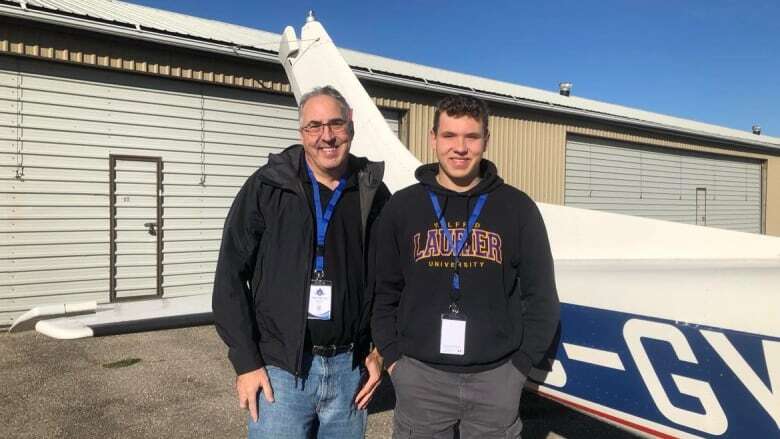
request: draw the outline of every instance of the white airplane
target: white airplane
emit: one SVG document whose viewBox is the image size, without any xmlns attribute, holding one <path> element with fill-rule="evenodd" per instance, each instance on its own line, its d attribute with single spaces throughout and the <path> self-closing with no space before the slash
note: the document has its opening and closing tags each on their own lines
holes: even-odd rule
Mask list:
<svg viewBox="0 0 780 439">
<path fill-rule="evenodd" d="M 560 337 L 549 371 L 534 370 L 527 386 L 538 394 L 642 436 L 660 438 L 727 437 L 780 437 L 780 244 L 779 238 L 728 231 L 539 203 L 551 241 L 562 311 Z M 296 97 L 317 86 L 332 85 L 342 92 L 354 110 L 355 136 L 351 152 L 386 163 L 385 183 L 394 191 L 414 183 L 413 172 L 420 163 L 389 129 L 382 116 L 320 23 L 309 17 L 298 40 L 292 27 L 286 27 L 278 53 Z M 211 322 L 210 294 L 194 297 L 110 304 L 55 305 L 33 309 L 13 323 L 12 330 L 34 329 L 56 338 L 72 338 Z"/>
<path fill-rule="evenodd" d="M 550 372 L 535 370 L 529 387 L 541 395 L 645 437 L 780 437 L 780 238 L 776 238 L 539 203 L 550 236 L 562 309 L 560 341 Z M 351 148 L 355 154 L 386 162 L 385 182 L 393 192 L 414 183 L 413 172 L 420 163 L 394 134 L 320 23 L 309 17 L 298 40 L 292 27 L 284 29 L 279 54 L 296 98 L 316 86 L 331 85 L 340 91 L 354 109 L 355 137 Z"/>
</svg>

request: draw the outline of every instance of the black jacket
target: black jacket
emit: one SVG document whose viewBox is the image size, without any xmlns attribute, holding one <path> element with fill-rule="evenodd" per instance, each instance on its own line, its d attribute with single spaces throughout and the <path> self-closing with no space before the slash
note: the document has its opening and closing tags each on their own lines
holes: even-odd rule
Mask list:
<svg viewBox="0 0 780 439">
<path fill-rule="evenodd" d="M 416 172 L 419 183 L 396 193 L 386 205 L 374 234 L 377 262 L 374 274 L 375 293 L 372 323 L 373 340 L 388 365 L 405 355 L 421 360 L 434 367 L 451 372 L 476 372 L 493 368 L 510 358 L 520 371 L 527 374 L 532 366 L 540 362 L 554 337 L 559 317 L 559 304 L 554 279 L 553 262 L 544 223 L 536 204 L 526 194 L 503 182 L 492 163 L 483 159 L 480 170 L 481 180 L 477 186 L 463 193 L 453 192 L 436 183 L 437 164 L 423 165 Z M 461 234 L 479 195 L 488 194 L 487 200 L 461 256 L 460 277 L 461 291 L 459 304 L 467 320 L 465 355 L 460 356 L 440 354 L 441 314 L 448 310 L 454 265 L 453 257 L 439 226 L 429 195 L 429 189 L 437 196 L 450 231 Z"/>
<path fill-rule="evenodd" d="M 303 147 L 295 144 L 279 154 L 271 154 L 266 164 L 248 178 L 236 197 L 226 219 L 215 277 L 212 304 L 217 332 L 229 348 L 228 356 L 238 375 L 270 364 L 281 367 L 296 375 L 300 374 L 307 318 L 308 287 L 310 283 L 315 223 L 299 175 Z M 350 168 L 358 171 L 362 233 L 365 249 L 369 239 L 371 227 L 383 204 L 389 197 L 389 192 L 382 182 L 384 164 L 349 155 Z M 367 354 L 370 342 L 369 315 L 372 303 L 367 289 L 363 289 L 360 324 L 354 338 L 356 345 L 355 362 L 359 361 Z"/>
</svg>

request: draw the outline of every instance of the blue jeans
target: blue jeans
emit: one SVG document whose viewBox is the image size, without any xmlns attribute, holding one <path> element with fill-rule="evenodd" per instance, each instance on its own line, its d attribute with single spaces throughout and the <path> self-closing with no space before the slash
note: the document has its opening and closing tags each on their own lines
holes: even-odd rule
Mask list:
<svg viewBox="0 0 780 439">
<path fill-rule="evenodd" d="M 302 375 L 298 378 L 283 369 L 273 366 L 266 367 L 274 394 L 274 403 L 268 403 L 260 390 L 257 395 L 259 416 L 257 422 L 253 422 L 250 416 L 248 423 L 249 439 L 307 439 L 311 438 L 326 439 L 360 439 L 364 437 L 367 415 L 366 410 L 358 410 L 354 403 L 354 399 L 363 381 L 364 367 L 352 368 L 353 354 L 349 352 L 331 357 L 304 355 Z"/>
</svg>

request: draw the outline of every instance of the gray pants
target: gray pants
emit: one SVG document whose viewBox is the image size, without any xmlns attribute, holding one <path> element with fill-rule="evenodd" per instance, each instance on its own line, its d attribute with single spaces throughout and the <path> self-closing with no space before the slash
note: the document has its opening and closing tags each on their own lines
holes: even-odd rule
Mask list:
<svg viewBox="0 0 780 439">
<path fill-rule="evenodd" d="M 441 371 L 409 357 L 402 357 L 395 366 L 391 377 L 396 393 L 396 404 L 394 416 L 393 439 L 421 438 L 440 439 L 453 439 L 456 426 L 462 439 L 521 438 L 522 424 L 519 415 L 519 406 L 521 394 L 526 378 L 510 361 L 494 369 L 476 373 L 452 373 Z"/>
</svg>

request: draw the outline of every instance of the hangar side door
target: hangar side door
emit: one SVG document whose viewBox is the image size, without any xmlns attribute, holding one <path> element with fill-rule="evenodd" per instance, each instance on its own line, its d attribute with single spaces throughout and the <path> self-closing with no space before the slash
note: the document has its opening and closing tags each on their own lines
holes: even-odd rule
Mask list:
<svg viewBox="0 0 780 439">
<path fill-rule="evenodd" d="M 162 202 L 161 197 L 162 163 L 160 157 L 150 157 L 110 155 L 110 298 L 112 302 L 130 299 L 136 299 L 162 296 Z"/>
</svg>

